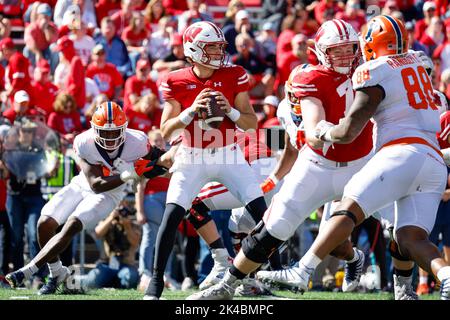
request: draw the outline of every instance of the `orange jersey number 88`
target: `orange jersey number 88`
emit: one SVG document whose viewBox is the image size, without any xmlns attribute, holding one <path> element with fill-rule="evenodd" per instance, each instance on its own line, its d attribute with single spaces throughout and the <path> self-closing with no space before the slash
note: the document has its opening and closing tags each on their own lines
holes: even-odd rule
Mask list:
<svg viewBox="0 0 450 320">
<path fill-rule="evenodd" d="M 430 108 L 434 110 L 438 109 L 434 102 L 434 93 L 430 78 L 426 72 L 425 68 L 422 66 L 418 66 L 417 71 L 411 67 L 403 69 L 401 73 L 405 89 L 407 92 L 408 101 L 411 107 L 415 109 L 426 109 Z"/>
</svg>

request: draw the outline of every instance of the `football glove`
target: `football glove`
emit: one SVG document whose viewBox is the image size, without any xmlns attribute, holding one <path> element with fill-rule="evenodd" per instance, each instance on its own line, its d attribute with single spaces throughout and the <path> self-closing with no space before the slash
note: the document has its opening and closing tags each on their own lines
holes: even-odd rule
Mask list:
<svg viewBox="0 0 450 320">
<path fill-rule="evenodd" d="M 153 165 L 152 165 L 150 160 L 143 159 L 139 159 L 133 163 L 127 162 L 122 159 L 118 158 L 113 162 L 114 167 L 120 172 L 120 177 L 122 181 L 126 182 L 130 180 L 136 180 L 142 176 L 145 173 L 153 169 Z"/>
<path fill-rule="evenodd" d="M 154 178 L 158 176 L 164 175 L 168 170 L 168 169 L 162 166 L 156 164 L 158 160 L 159 159 L 155 159 L 148 164 L 148 167 L 151 167 L 151 169 L 144 172 L 143 175 L 146 178 L 150 179 Z"/>
</svg>

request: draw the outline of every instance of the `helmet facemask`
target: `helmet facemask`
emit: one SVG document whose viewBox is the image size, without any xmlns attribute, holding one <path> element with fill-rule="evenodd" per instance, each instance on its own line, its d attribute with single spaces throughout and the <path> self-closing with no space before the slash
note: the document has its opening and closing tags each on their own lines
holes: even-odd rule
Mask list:
<svg viewBox="0 0 450 320">
<path fill-rule="evenodd" d="M 339 73 L 347 75 L 354 69 L 354 65 L 358 62 L 360 56 L 359 51 L 359 42 L 347 42 L 345 43 L 341 43 L 334 45 L 324 46 L 316 45 L 316 50 L 314 50 L 320 62 L 325 66 Z M 334 48 L 343 48 L 335 54 L 329 52 L 337 49 Z M 352 49 L 351 53 L 345 50 L 351 45 Z"/>
<path fill-rule="evenodd" d="M 300 100 L 298 97 L 296 97 L 293 91 L 291 86 L 286 82 L 285 86 L 286 100 L 289 106 L 290 106 L 291 114 L 293 120 L 296 125 L 299 126 L 302 121 L 301 111 Z"/>
<path fill-rule="evenodd" d="M 227 55 L 225 49 L 228 43 L 226 41 L 222 42 L 208 42 L 198 41 L 197 47 L 201 50 L 201 55 L 200 59 L 195 59 L 192 57 L 191 59 L 195 62 L 208 67 L 215 69 L 219 69 L 225 65 L 225 59 Z M 217 53 L 213 53 L 209 52 L 211 45 L 220 45 L 220 51 Z"/>
<path fill-rule="evenodd" d="M 125 132 L 127 125 L 127 121 L 124 125 L 120 126 L 111 125 L 111 127 L 102 127 L 98 126 L 91 122 L 91 124 L 94 130 L 95 136 L 95 142 L 102 148 L 109 151 L 114 151 L 124 143 L 125 139 Z"/>
</svg>

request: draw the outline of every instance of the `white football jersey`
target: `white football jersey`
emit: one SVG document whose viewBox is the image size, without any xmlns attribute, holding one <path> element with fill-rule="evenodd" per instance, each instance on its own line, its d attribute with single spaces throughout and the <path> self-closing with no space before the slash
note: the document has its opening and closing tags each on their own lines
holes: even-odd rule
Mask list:
<svg viewBox="0 0 450 320">
<path fill-rule="evenodd" d="M 90 164 L 95 165 L 102 165 L 104 174 L 108 173 L 110 175 L 118 173 L 110 162 L 110 164 L 99 152 L 96 146 L 93 129 L 92 128 L 74 137 L 74 146 L 75 154 Z M 122 158 L 125 162 L 133 162 L 147 155 L 151 148 L 146 135 L 141 131 L 130 129 L 126 129 L 126 136 L 121 153 L 113 156 Z M 86 190 L 90 190 L 90 187 L 86 177 L 82 170 L 79 175 L 73 179 L 81 187 Z M 126 185 L 127 184 L 122 184 L 122 185 L 108 192 L 113 195 L 121 197 Z M 115 153 L 119 153 L 116 150 Z"/>
<path fill-rule="evenodd" d="M 290 141 L 292 145 L 296 149 L 300 150 L 304 143 L 304 128 L 303 121 L 298 127 L 294 122 L 292 118 L 291 108 L 288 103 L 286 99 L 283 99 L 279 104 L 277 110 L 277 116 L 283 128 L 289 136 Z"/>
<path fill-rule="evenodd" d="M 431 80 L 420 60 L 414 54 L 408 53 L 403 55 L 385 56 L 366 62 L 358 67 L 353 75 L 352 81 L 355 90 L 367 87 L 379 86 L 384 89 L 385 95 L 372 118 L 375 123 L 374 132 L 374 141 L 375 149 L 379 150 L 383 145 L 393 140 L 406 137 L 417 137 L 422 138 L 437 147 L 436 132 L 440 131 L 439 112 L 438 108 L 434 102 L 434 93 Z"/>
</svg>

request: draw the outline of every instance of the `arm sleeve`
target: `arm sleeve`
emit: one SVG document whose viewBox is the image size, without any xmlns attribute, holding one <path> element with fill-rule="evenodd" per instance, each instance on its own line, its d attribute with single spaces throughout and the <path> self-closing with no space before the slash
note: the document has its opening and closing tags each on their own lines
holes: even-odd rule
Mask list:
<svg viewBox="0 0 450 320">
<path fill-rule="evenodd" d="M 162 91 L 163 98 L 165 101 L 172 100 L 177 100 L 175 93 L 175 91 L 173 87 L 172 80 L 169 73 L 169 75 L 165 80 L 161 81 L 160 87 L 161 93 Z"/>
<path fill-rule="evenodd" d="M 236 75 L 235 79 L 236 83 L 235 82 L 236 88 L 236 94 L 242 92 L 248 91 L 249 89 L 249 78 L 247 73 L 244 68 L 240 66 L 236 66 L 234 67 L 236 71 L 235 73 Z"/>
</svg>

